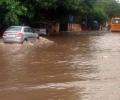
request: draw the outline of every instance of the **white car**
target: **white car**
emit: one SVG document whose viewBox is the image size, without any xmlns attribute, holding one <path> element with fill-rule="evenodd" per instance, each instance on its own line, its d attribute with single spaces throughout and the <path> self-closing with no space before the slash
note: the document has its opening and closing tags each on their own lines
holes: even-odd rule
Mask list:
<svg viewBox="0 0 120 100">
<path fill-rule="evenodd" d="M 41 35 L 47 35 L 47 29 L 43 28 L 34 28 L 35 32 L 38 33 L 39 37 Z"/>
<path fill-rule="evenodd" d="M 9 27 L 4 33 L 3 36 L 3 40 L 5 43 L 9 43 L 13 42 L 11 43 L 17 42 L 18 43 L 22 43 L 30 38 L 37 38 L 35 39 L 39 38 L 39 35 L 38 34 L 33 32 L 32 28 L 28 26 L 13 26 Z"/>
</svg>

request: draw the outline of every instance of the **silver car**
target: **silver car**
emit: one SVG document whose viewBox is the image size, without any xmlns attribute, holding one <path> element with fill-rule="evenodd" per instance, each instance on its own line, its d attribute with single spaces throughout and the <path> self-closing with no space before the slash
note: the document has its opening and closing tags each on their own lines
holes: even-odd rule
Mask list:
<svg viewBox="0 0 120 100">
<path fill-rule="evenodd" d="M 38 34 L 33 32 L 33 30 L 28 26 L 12 26 L 10 27 L 4 32 L 3 37 L 3 41 L 6 43 L 12 43 L 17 42 L 18 43 L 22 43 L 26 40 L 27 40 L 31 38 L 37 38 L 35 39 L 39 38 Z"/>
</svg>

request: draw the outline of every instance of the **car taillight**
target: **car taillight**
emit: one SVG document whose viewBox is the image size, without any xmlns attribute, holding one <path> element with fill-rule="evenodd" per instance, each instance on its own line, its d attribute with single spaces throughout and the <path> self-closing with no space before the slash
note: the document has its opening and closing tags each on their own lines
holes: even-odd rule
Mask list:
<svg viewBox="0 0 120 100">
<path fill-rule="evenodd" d="M 17 36 L 19 37 L 23 37 L 23 33 L 18 33 Z"/>
</svg>

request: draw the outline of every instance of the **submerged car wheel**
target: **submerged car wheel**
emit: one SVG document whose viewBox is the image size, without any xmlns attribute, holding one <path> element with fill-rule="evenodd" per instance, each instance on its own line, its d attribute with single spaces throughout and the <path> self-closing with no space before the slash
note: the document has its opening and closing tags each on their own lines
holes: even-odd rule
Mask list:
<svg viewBox="0 0 120 100">
<path fill-rule="evenodd" d="M 40 36 L 38 36 L 37 39 L 40 39 Z"/>
</svg>

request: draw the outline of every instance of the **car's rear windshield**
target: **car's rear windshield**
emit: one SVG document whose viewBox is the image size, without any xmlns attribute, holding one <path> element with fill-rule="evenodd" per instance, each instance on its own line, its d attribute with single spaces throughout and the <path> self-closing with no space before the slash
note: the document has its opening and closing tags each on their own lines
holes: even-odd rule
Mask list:
<svg viewBox="0 0 120 100">
<path fill-rule="evenodd" d="M 5 31 L 16 31 L 14 32 L 18 31 L 17 32 L 19 31 L 20 32 L 22 28 L 23 27 L 10 27 Z"/>
</svg>

